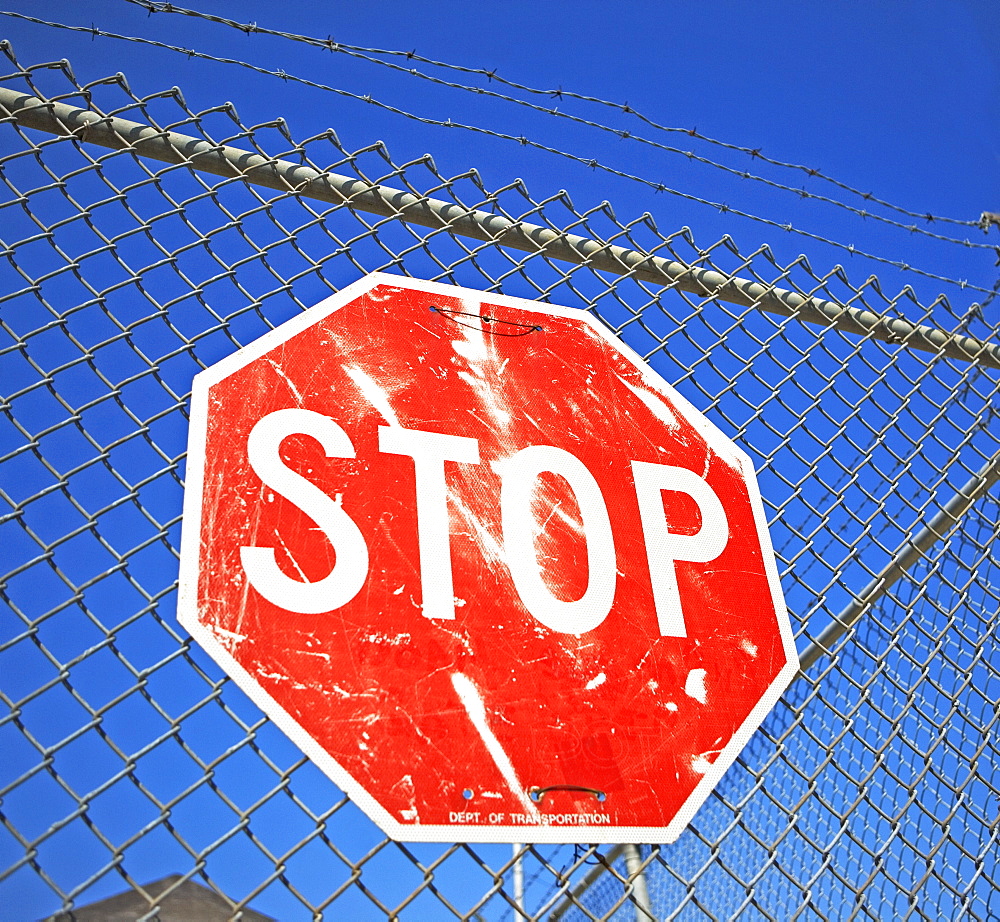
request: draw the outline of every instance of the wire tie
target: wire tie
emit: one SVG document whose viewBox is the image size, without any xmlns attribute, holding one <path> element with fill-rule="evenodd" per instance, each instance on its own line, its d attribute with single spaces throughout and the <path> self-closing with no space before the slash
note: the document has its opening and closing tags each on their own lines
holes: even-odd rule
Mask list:
<svg viewBox="0 0 1000 922">
<path fill-rule="evenodd" d="M 598 802 L 604 802 L 607 796 L 605 792 L 598 789 L 575 785 L 554 785 L 542 788 L 534 787 L 528 789 L 528 796 L 535 803 L 540 803 L 546 793 L 554 791 L 561 791 L 587 793 L 592 794 Z"/>
<path fill-rule="evenodd" d="M 517 328 L 520 332 L 506 332 L 496 328 L 484 330 L 492 335 L 512 337 L 524 336 L 534 332 L 542 331 L 542 327 L 538 325 L 526 324 L 478 314 L 443 308 L 432 305 L 430 311 L 446 315 L 457 324 L 471 328 L 478 329 L 474 324 L 464 322 L 457 317 L 470 317 L 479 320 L 484 324 L 500 324 L 511 327 Z"/>
</svg>

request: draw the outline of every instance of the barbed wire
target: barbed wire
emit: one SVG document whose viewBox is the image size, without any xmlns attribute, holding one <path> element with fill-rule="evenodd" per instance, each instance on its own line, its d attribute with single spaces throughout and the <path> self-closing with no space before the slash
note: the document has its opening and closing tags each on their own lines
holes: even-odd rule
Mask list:
<svg viewBox="0 0 1000 922">
<path fill-rule="evenodd" d="M 553 117 L 575 123 L 665 152 L 678 155 L 736 177 L 795 195 L 801 199 L 821 202 L 835 206 L 864 219 L 870 219 L 912 233 L 968 248 L 979 248 L 1000 252 L 998 248 L 990 244 L 974 242 L 929 231 L 915 224 L 906 224 L 865 209 L 858 208 L 832 197 L 798 188 L 743 170 L 728 166 L 696 153 L 656 141 L 637 134 L 551 107 L 544 106 L 497 91 L 442 79 L 416 69 L 376 58 L 372 54 L 393 54 L 389 51 L 366 49 L 335 41 L 262 27 L 255 23 L 243 23 L 223 17 L 166 3 L 154 3 L 149 0 L 123 0 L 129 4 L 141 6 L 149 11 L 181 14 L 222 25 L 248 34 L 254 33 L 276 37 L 305 44 L 334 53 L 339 53 L 441 86 L 495 99 Z M 936 220 L 928 214 L 920 216 L 926 220 Z M 979 227 L 979 222 L 967 222 Z"/>
<path fill-rule="evenodd" d="M 157 12 L 172 13 L 201 19 L 234 28 L 247 34 L 257 33 L 303 43 L 336 53 L 340 52 L 443 85 L 497 98 L 613 133 L 621 137 L 684 155 L 744 178 L 755 180 L 799 195 L 837 205 L 864 217 L 871 217 L 912 232 L 921 230 L 856 208 L 838 200 L 802 190 L 744 172 L 660 143 L 594 121 L 533 104 L 502 93 L 443 80 L 408 67 L 371 57 L 375 55 L 398 57 L 455 72 L 485 77 L 489 81 L 528 93 L 557 99 L 569 98 L 610 108 L 634 117 L 658 131 L 683 134 L 712 145 L 747 155 L 754 159 L 782 168 L 799 171 L 894 212 L 930 223 L 939 222 L 989 231 L 982 218 L 971 220 L 914 211 L 887 201 L 828 175 L 817 169 L 769 157 L 758 148 L 752 148 L 720 140 L 690 129 L 661 124 L 625 103 L 617 103 L 594 96 L 563 89 L 538 88 L 505 78 L 492 69 L 469 67 L 429 58 L 416 52 L 366 47 L 334 40 L 331 36 L 326 39 L 264 27 L 255 22 L 242 23 L 217 15 L 178 6 L 164 0 L 124 0 L 124 2 L 144 8 L 150 14 Z M 966 245 L 966 241 L 940 236 L 927 232 L 929 236 Z"/>
<path fill-rule="evenodd" d="M 657 193 L 664 193 L 729 214 L 743 218 L 841 250 L 847 253 L 945 284 L 990 295 L 994 290 L 974 284 L 965 279 L 956 279 L 916 267 L 906 262 L 881 256 L 804 229 L 741 210 L 724 202 L 714 201 L 670 187 L 661 182 L 609 166 L 594 158 L 583 157 L 545 144 L 523 135 L 519 136 L 449 119 L 443 120 L 419 115 L 377 99 L 369 94 L 359 94 L 280 70 L 274 70 L 239 59 L 219 56 L 153 39 L 110 32 L 95 26 L 77 26 L 51 21 L 12 11 L 0 10 L 0 15 L 31 22 L 39 25 L 155 47 L 192 58 L 240 67 L 267 76 L 278 78 L 368 104 L 425 125 L 458 129 L 514 143 L 549 153 L 601 172 L 643 185 Z"/>
</svg>

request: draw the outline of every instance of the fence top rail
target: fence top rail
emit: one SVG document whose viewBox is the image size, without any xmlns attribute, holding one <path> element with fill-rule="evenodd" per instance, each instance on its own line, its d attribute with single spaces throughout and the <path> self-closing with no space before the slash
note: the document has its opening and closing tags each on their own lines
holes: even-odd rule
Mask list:
<svg viewBox="0 0 1000 922">
<path fill-rule="evenodd" d="M 11 118 L 23 126 L 119 150 L 131 150 L 143 156 L 230 178 L 239 177 L 253 184 L 420 225 L 570 263 L 652 284 L 676 288 L 702 298 L 712 298 L 800 320 L 990 368 L 1000 369 L 1000 345 L 964 335 L 777 287 L 620 246 L 397 189 L 228 146 L 0 87 L 0 116 Z"/>
</svg>

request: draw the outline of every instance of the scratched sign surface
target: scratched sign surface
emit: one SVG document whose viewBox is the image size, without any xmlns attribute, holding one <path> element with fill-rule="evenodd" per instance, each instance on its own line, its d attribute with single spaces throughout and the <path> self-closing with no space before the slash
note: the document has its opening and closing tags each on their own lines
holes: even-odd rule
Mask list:
<svg viewBox="0 0 1000 922">
<path fill-rule="evenodd" d="M 671 841 L 677 836 L 788 684 L 797 662 L 752 467 L 744 454 L 590 315 L 576 310 L 380 274 L 347 288 L 197 376 L 193 393 L 181 570 L 180 619 L 198 641 L 287 734 L 392 837 L 414 840 L 593 842 Z"/>
</svg>

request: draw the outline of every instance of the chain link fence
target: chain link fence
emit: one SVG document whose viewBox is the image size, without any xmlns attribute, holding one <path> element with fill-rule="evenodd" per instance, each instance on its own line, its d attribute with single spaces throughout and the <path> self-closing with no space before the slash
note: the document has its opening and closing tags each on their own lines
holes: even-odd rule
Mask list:
<svg viewBox="0 0 1000 922">
<path fill-rule="evenodd" d="M 398 164 L 382 143 L 347 151 L 333 132 L 294 140 L 281 121 L 246 127 L 230 104 L 193 113 L 177 89 L 139 98 L 121 76 L 80 86 L 65 63 L 24 67 L 5 43 L 0 116 L 0 377 L 3 399 L 0 421 L 0 692 L 9 711 L 0 724 L 0 917 L 73 919 L 74 910 L 123 890 L 135 890 L 151 920 L 163 901 L 192 882 L 212 892 L 233 918 L 326 919 L 992 918 L 1000 916 L 996 859 L 1000 812 L 997 529 L 1000 426 L 994 415 L 1000 376 L 990 312 L 940 298 L 932 303 L 799 260 L 780 265 L 766 246 L 742 253 L 729 238 L 700 243 L 687 229 L 663 231 L 647 216 L 623 222 L 607 206 L 580 214 L 565 194 L 539 199 L 520 183 L 486 190 L 475 171 L 445 177 L 429 158 Z M 195 373 L 374 269 L 590 309 L 743 447 L 756 462 L 793 626 L 810 663 L 676 844 L 635 848 L 393 843 L 297 751 L 190 640 L 174 620 L 189 386 Z M 68 128 L 51 105 L 27 120 L 24 95 L 99 114 Z M 247 151 L 243 172 L 212 157 L 220 144 Z M 108 114 L 151 129 L 144 135 L 104 121 Z M 971 501 L 942 509 L 963 489 Z M 298 174 L 266 166 L 290 160 Z"/>
</svg>

